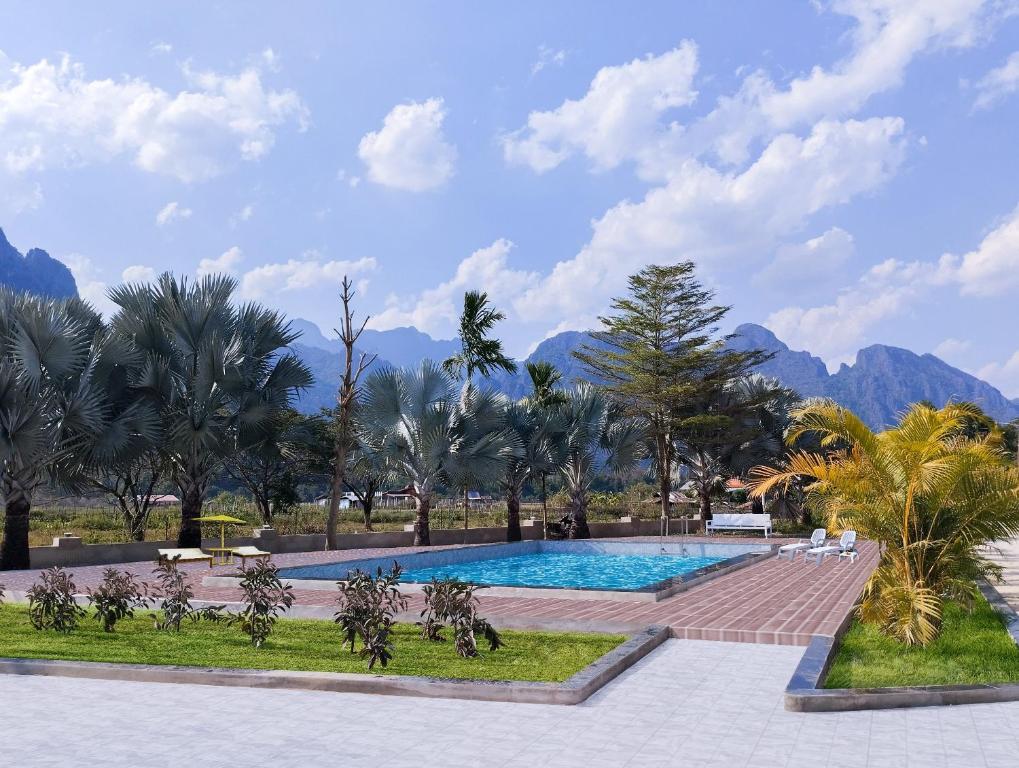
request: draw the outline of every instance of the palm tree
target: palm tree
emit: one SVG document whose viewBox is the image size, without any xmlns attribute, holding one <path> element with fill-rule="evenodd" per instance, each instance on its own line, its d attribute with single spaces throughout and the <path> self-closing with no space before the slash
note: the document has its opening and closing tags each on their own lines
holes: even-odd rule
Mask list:
<svg viewBox="0 0 1019 768">
<path fill-rule="evenodd" d="M 496 323 L 506 318 L 504 314 L 489 305 L 487 292 L 469 291 L 464 294 L 464 307 L 460 318 L 459 335 L 461 342 L 461 351 L 445 360 L 443 366 L 447 373 L 457 378 L 464 376 L 467 382 L 471 382 L 474 372 L 487 376 L 500 369 L 510 373 L 516 372 L 516 363 L 504 354 L 501 340 L 488 338 Z"/>
<path fill-rule="evenodd" d="M 109 296 L 120 308 L 112 321 L 113 332 L 139 349 L 145 360 L 139 386 L 150 402 L 157 403 L 167 426 L 163 447 L 182 497 L 182 519 L 177 546 L 192 547 L 201 545 L 200 515 L 207 488 L 227 457 L 264 440 L 277 416 L 289 406 L 297 393 L 311 384 L 311 373 L 294 354 L 282 351 L 299 336 L 279 313 L 254 304 L 233 305 L 232 300 L 237 281 L 222 275 L 208 276 L 192 283 L 165 273 L 154 285 L 138 284 L 119 286 Z"/>
<path fill-rule="evenodd" d="M 508 458 L 500 484 L 506 494 L 507 504 L 507 541 L 519 541 L 522 537 L 520 525 L 520 498 L 526 482 L 538 476 L 544 481 L 546 475 L 557 470 L 565 459 L 565 432 L 556 412 L 541 409 L 535 401 L 523 400 L 508 405 L 506 411 L 506 423 L 515 436 L 520 449 Z"/>
<path fill-rule="evenodd" d="M 30 568 L 29 521 L 34 492 L 47 478 L 77 487 L 99 464 L 118 460 L 133 444 L 138 432 L 151 426 L 132 403 L 117 411 L 110 407 L 106 386 L 110 380 L 124 377 L 123 365 L 131 359 L 131 351 L 110 338 L 97 312 L 77 299 L 62 301 L 41 298 L 0 287 L 0 488 L 5 502 L 5 527 L 0 553 L 0 570 Z"/>
<path fill-rule="evenodd" d="M 469 527 L 469 500 L 466 490 L 473 486 L 480 487 L 501 478 L 508 461 L 521 452 L 518 436 L 506 423 L 506 409 L 508 405 L 505 397 L 492 391 L 480 390 L 469 383 L 463 389 L 453 413 L 450 433 L 453 440 L 450 454 L 443 468 L 443 477 L 454 487 L 464 489 L 464 535 Z"/>
<path fill-rule="evenodd" d="M 532 361 L 526 363 L 526 369 L 531 382 L 532 391 L 529 399 L 541 411 L 546 414 L 565 404 L 567 397 L 564 391 L 557 387 L 562 378 L 562 374 L 554 364 L 546 361 Z M 546 484 L 549 471 L 539 469 L 537 472 L 540 479 L 543 527 L 544 534 L 547 538 L 548 515 L 547 510 L 547 491 Z"/>
<path fill-rule="evenodd" d="M 415 369 L 386 369 L 374 372 L 366 382 L 358 413 L 361 426 L 371 444 L 379 447 L 389 460 L 395 474 L 408 482 L 416 501 L 415 545 L 430 545 L 429 518 L 432 498 L 437 483 L 452 476 L 458 482 L 465 471 L 467 454 L 471 455 L 472 471 L 485 475 L 504 461 L 507 448 L 505 440 L 490 439 L 484 425 L 495 429 L 488 398 L 458 398 L 456 382 L 443 368 L 426 359 Z M 488 467 L 483 472 L 478 467 Z"/>
<path fill-rule="evenodd" d="M 880 563 L 866 584 L 860 610 L 862 620 L 875 624 L 885 633 L 909 645 L 927 645 L 938 636 L 943 600 L 953 598 L 970 604 L 978 592 L 974 581 L 998 570 L 980 555 L 983 545 L 1019 534 L 1019 470 L 1011 465 L 1002 449 L 1000 433 L 995 429 L 982 436 L 968 437 L 966 433 L 978 411 L 972 405 L 950 404 L 939 410 L 923 403 L 912 406 L 896 427 L 875 434 L 852 412 L 831 402 L 818 402 L 796 412 L 790 440 L 808 432 L 819 436 L 822 446 L 840 446 L 826 456 L 803 451 L 795 452 L 782 468 L 762 467 L 754 472 L 753 494 L 758 495 L 799 478 L 807 480 L 808 503 L 826 517 L 829 530 L 854 529 L 863 537 L 880 543 Z"/>
<path fill-rule="evenodd" d="M 371 436 L 358 428 L 356 424 L 357 415 L 355 411 L 355 432 L 358 436 L 358 440 L 349 457 L 348 471 L 345 473 L 344 484 L 348 491 L 354 494 L 362 508 L 365 532 L 372 532 L 372 514 L 376 495 L 385 489 L 393 476 L 393 468 L 389 458 L 381 446 L 370 444 Z"/>
<path fill-rule="evenodd" d="M 505 314 L 490 306 L 486 292 L 469 291 L 464 294 L 464 304 L 459 323 L 460 352 L 443 361 L 443 369 L 450 375 L 458 379 L 463 375 L 465 395 L 471 387 L 475 371 L 486 377 L 497 370 L 503 370 L 509 373 L 516 372 L 516 363 L 504 354 L 501 340 L 489 337 L 496 324 L 505 318 Z M 464 529 L 468 527 L 470 475 L 463 475 L 466 485 L 462 486 L 464 510 Z"/>
<path fill-rule="evenodd" d="M 589 384 L 581 383 L 567 395 L 567 401 L 559 410 L 565 432 L 564 460 L 559 469 L 570 495 L 568 534 L 570 538 L 590 538 L 590 532 L 587 521 L 587 496 L 591 483 L 598 474 L 621 475 L 633 468 L 646 453 L 647 425 L 643 419 L 621 417 L 604 394 Z"/>
</svg>

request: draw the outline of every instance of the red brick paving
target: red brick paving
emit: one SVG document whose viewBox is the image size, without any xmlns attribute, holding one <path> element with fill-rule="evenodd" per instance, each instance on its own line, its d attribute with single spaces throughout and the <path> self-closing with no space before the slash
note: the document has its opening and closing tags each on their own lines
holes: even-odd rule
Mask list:
<svg viewBox="0 0 1019 768">
<path fill-rule="evenodd" d="M 828 558 L 821 566 L 772 558 L 719 577 L 659 602 L 630 602 L 552 598 L 482 597 L 482 610 L 489 618 L 519 625 L 560 626 L 570 623 L 594 622 L 598 628 L 643 626 L 660 623 L 669 626 L 674 637 L 681 638 L 796 645 L 806 645 L 814 634 L 832 635 L 857 599 L 879 556 L 876 544 L 863 541 L 856 564 Z M 348 560 L 389 554 L 396 555 L 420 549 L 414 547 L 275 555 L 273 561 L 282 566 Z M 238 599 L 237 589 L 202 587 L 201 578 L 210 574 L 229 575 L 234 566 L 220 566 L 210 570 L 206 565 L 194 564 L 182 566 L 190 574 L 197 598 L 226 603 Z M 1 573 L 0 580 L 10 590 L 26 590 L 37 578 L 38 570 Z M 330 591 L 295 590 L 297 603 L 306 606 L 332 606 L 335 596 Z M 80 590 L 97 583 L 105 566 L 70 567 Z M 149 570 L 147 563 L 133 563 L 123 567 L 147 578 Z M 421 596 L 410 596 L 409 611 L 416 614 L 421 605 Z M 726 536 L 722 541 L 747 541 Z"/>
</svg>

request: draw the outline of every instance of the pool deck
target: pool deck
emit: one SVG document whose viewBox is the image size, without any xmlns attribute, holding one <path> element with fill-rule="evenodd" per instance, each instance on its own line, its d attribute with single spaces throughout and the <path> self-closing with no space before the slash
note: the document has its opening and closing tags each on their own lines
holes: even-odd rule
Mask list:
<svg viewBox="0 0 1019 768">
<path fill-rule="evenodd" d="M 653 624 L 668 625 L 674 638 L 805 646 L 814 634 L 832 635 L 852 607 L 877 561 L 877 545 L 862 541 L 858 560 L 853 564 L 828 557 L 821 566 L 771 558 L 691 588 L 672 597 L 652 603 L 547 598 L 481 597 L 482 611 L 495 625 L 546 628 L 638 629 Z M 362 549 L 277 555 L 272 559 L 280 567 L 342 561 L 420 551 L 420 547 L 384 549 Z M 207 575 L 230 576 L 237 567 L 189 564 L 182 567 L 191 577 L 197 599 L 224 602 L 238 601 L 240 592 L 233 588 L 202 586 L 202 579 Z M 324 615 L 336 605 L 330 592 L 295 589 L 297 604 L 308 609 L 321 608 Z M 38 578 L 39 570 L 0 572 L 0 580 L 8 590 L 25 591 Z M 106 566 L 69 567 L 80 591 L 98 583 Z M 761 537 L 690 537 L 687 541 L 761 543 Z M 146 580 L 151 570 L 146 562 L 121 565 Z M 411 594 L 407 613 L 416 616 L 422 605 L 422 597 Z M 657 541 L 656 537 L 621 541 Z"/>
</svg>

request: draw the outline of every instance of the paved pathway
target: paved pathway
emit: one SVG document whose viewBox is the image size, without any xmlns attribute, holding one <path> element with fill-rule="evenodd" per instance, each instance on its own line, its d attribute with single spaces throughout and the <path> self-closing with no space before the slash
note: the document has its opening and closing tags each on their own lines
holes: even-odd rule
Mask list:
<svg viewBox="0 0 1019 768">
<path fill-rule="evenodd" d="M 861 555 L 854 565 L 829 557 L 821 566 L 772 558 L 715 579 L 656 603 L 542 598 L 482 597 L 483 612 L 497 625 L 637 629 L 652 624 L 667 624 L 676 638 L 800 645 L 806 645 L 814 634 L 832 635 L 858 596 L 877 559 L 877 547 L 869 542 L 860 544 Z M 379 550 L 354 550 L 278 555 L 273 558 L 280 566 L 345 560 L 411 551 L 421 548 Z M 196 597 L 221 602 L 239 599 L 237 590 L 201 586 L 201 577 L 213 573 L 227 575 L 234 567 L 221 567 L 210 570 L 205 564 L 184 565 L 194 581 Z M 336 594 L 326 591 L 296 590 L 298 603 L 305 606 L 332 606 Z M 38 577 L 38 570 L 0 574 L 9 589 L 24 590 Z M 80 589 L 97 582 L 106 565 L 71 569 Z M 150 566 L 138 563 L 123 566 L 146 577 Z M 416 616 L 420 608 L 420 597 L 411 598 L 410 613 Z M 747 541 L 728 536 L 725 541 Z"/>
<path fill-rule="evenodd" d="M 1003 583 L 994 585 L 997 590 L 1008 603 L 1015 609 L 1019 610 L 1019 538 L 1007 541 L 998 542 L 987 548 L 987 556 L 1002 567 Z"/>
<path fill-rule="evenodd" d="M 303 768 L 311 766 L 462 767 L 650 768 L 654 767 L 855 768 L 942 768 L 1015 767 L 1019 762 L 1019 703 L 831 714 L 790 713 L 782 708 L 782 693 L 802 649 L 773 645 L 671 640 L 582 705 L 568 707 L 275 690 L 243 689 L 0 675 L 2 765 L 15 767 L 150 768 L 227 764 Z"/>
</svg>

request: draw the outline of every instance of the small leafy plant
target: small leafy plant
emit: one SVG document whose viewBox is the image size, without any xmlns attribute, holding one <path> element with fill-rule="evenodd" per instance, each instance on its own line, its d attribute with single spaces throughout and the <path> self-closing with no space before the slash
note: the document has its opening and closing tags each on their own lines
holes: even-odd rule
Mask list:
<svg viewBox="0 0 1019 768">
<path fill-rule="evenodd" d="M 134 616 L 134 610 L 147 604 L 148 600 L 147 596 L 148 588 L 146 584 L 138 581 L 132 573 L 111 568 L 106 568 L 103 573 L 102 581 L 97 588 L 87 590 L 88 600 L 95 612 L 96 618 L 101 624 L 105 632 L 113 632 L 116 624 L 121 619 Z"/>
<path fill-rule="evenodd" d="M 159 607 L 161 614 L 154 615 L 154 626 L 158 630 L 180 631 L 181 623 L 186 619 L 197 622 L 203 619 L 214 622 L 222 620 L 223 605 L 196 608 L 190 604 L 195 592 L 175 560 L 162 561 L 153 571 L 158 587 L 153 597 L 161 600 Z"/>
<path fill-rule="evenodd" d="M 379 567 L 375 576 L 358 570 L 349 574 L 346 581 L 338 582 L 340 593 L 338 600 L 340 609 L 335 615 L 334 620 L 344 633 L 344 645 L 349 644 L 351 652 L 355 651 L 356 640 L 361 640 L 362 647 L 358 655 L 368 659 L 368 668 L 372 669 L 377 662 L 384 668 L 393 657 L 395 647 L 391 639 L 392 629 L 397 612 L 406 608 L 406 599 L 399 593 L 398 586 L 402 570 L 396 561 L 387 574 Z"/>
<path fill-rule="evenodd" d="M 491 652 L 505 645 L 500 635 L 492 625 L 478 614 L 480 604 L 474 593 L 482 587 L 455 579 L 439 580 L 433 579 L 432 583 L 423 587 L 425 606 L 421 613 L 422 621 L 417 622 L 422 629 L 422 638 L 433 641 L 444 641 L 443 631 L 447 625 L 452 629 L 455 650 L 460 657 L 473 658 L 479 656 L 477 639 L 480 635 L 488 644 Z"/>
<path fill-rule="evenodd" d="M 30 622 L 35 629 L 40 630 L 52 629 L 59 632 L 69 633 L 77 627 L 78 620 L 86 614 L 86 610 L 77 604 L 74 597 L 76 586 L 70 574 L 59 567 L 53 567 L 41 573 L 41 582 L 36 583 L 28 590 Z"/>
<path fill-rule="evenodd" d="M 238 623 L 256 648 L 261 647 L 269 636 L 280 614 L 284 613 L 292 606 L 294 599 L 291 587 L 282 583 L 278 575 L 278 569 L 274 564 L 260 561 L 249 568 L 242 568 L 239 572 L 241 579 L 240 588 L 243 593 L 242 601 L 245 607 L 241 612 L 231 615 L 229 624 Z"/>
</svg>

